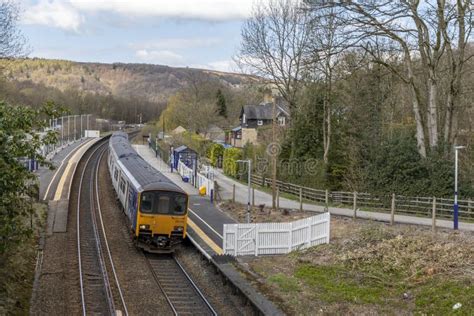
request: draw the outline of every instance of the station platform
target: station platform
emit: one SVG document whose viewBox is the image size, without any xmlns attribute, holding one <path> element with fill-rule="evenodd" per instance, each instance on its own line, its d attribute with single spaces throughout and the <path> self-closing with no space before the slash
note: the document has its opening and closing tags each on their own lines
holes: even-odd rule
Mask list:
<svg viewBox="0 0 474 316">
<path fill-rule="evenodd" d="M 210 257 L 223 254 L 223 224 L 229 224 L 236 223 L 236 221 L 220 210 L 211 202 L 209 196 L 200 196 L 197 189 L 190 184 L 183 181 L 177 171 L 171 172 L 169 165 L 164 162 L 160 157 L 156 157 L 154 152 L 146 145 L 132 145 L 141 157 L 142 157 L 156 169 L 162 173 L 177 185 L 184 189 L 189 195 L 188 236 L 195 245 L 202 248 Z"/>
<path fill-rule="evenodd" d="M 54 156 L 51 160 L 56 169 L 52 170 L 42 166 L 37 172 L 40 184 L 40 199 L 48 202 L 48 214 L 46 232 L 49 237 L 54 233 L 65 233 L 67 230 L 67 226 L 69 198 L 72 179 L 77 165 L 83 155 L 99 138 L 84 138 L 73 143 L 65 147 Z"/>
</svg>

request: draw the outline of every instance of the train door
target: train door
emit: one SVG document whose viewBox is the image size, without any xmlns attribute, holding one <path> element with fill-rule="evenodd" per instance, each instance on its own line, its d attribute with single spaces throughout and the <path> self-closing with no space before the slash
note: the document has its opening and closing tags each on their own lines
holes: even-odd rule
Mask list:
<svg viewBox="0 0 474 316">
<path fill-rule="evenodd" d="M 126 212 L 127 215 L 133 224 L 134 228 L 136 224 L 136 218 L 138 202 L 138 198 L 137 193 L 133 187 L 129 185 L 128 196 L 128 200 Z"/>
</svg>

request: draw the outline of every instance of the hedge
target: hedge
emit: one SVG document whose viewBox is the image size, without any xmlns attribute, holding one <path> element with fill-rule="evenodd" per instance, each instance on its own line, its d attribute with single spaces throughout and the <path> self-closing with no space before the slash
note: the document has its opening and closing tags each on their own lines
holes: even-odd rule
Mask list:
<svg viewBox="0 0 474 316">
<path fill-rule="evenodd" d="M 234 177 L 236 177 L 238 172 L 238 165 L 237 160 L 241 159 L 242 155 L 242 153 L 241 149 L 235 148 L 228 148 L 224 150 L 223 157 L 223 170 L 225 174 Z"/>
<path fill-rule="evenodd" d="M 214 143 L 216 144 L 211 145 L 209 149 L 208 157 L 210 161 L 212 166 L 216 167 L 217 165 L 218 160 L 220 156 L 223 156 L 224 152 L 224 147 L 222 144 L 218 144 Z"/>
</svg>

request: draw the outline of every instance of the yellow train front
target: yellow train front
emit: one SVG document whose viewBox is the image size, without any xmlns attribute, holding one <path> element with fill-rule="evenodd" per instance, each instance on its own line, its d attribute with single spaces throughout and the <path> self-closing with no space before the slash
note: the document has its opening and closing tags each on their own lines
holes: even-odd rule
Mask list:
<svg viewBox="0 0 474 316">
<path fill-rule="evenodd" d="M 122 132 L 114 132 L 109 141 L 109 150 L 108 165 L 113 185 L 128 220 L 132 238 L 137 246 L 149 252 L 169 252 L 173 250 L 173 246 L 182 241 L 186 236 L 186 232 L 188 201 L 188 195 L 179 187 L 150 165 L 136 153 L 129 143 L 127 134 Z"/>
</svg>

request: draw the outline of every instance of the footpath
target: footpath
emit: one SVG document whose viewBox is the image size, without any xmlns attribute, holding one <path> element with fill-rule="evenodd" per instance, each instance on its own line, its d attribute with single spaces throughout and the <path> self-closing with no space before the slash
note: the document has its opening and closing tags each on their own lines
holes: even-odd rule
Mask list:
<svg viewBox="0 0 474 316">
<path fill-rule="evenodd" d="M 235 201 L 247 205 L 248 197 L 248 186 L 230 178 L 223 174 L 220 170 L 214 169 L 215 180 L 219 187 L 219 193 L 222 199 L 232 199 L 233 184 L 235 186 Z M 395 222 L 399 223 L 421 225 L 432 226 L 432 218 L 426 218 L 395 214 Z M 367 219 L 386 222 L 390 222 L 391 215 L 387 213 L 373 212 L 358 210 L 357 217 L 363 219 Z M 272 198 L 271 194 L 255 189 L 255 205 L 264 204 L 268 206 L 272 204 Z M 299 201 L 289 199 L 280 197 L 279 202 L 280 208 L 295 209 L 299 209 L 300 205 Z M 343 216 L 352 217 L 354 213 L 352 209 L 333 207 L 329 207 L 328 210 L 331 214 Z M 303 210 L 316 212 L 320 213 L 326 211 L 324 206 L 307 203 L 303 203 Z M 453 221 L 437 219 L 436 223 L 437 227 L 444 228 L 453 228 Z M 461 230 L 474 231 L 474 224 L 470 223 L 460 222 L 459 227 Z"/>
</svg>

